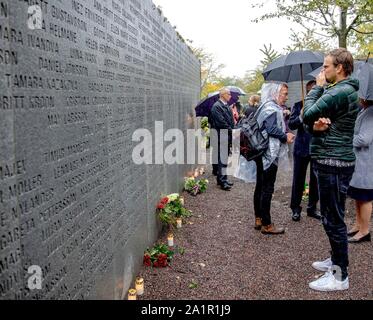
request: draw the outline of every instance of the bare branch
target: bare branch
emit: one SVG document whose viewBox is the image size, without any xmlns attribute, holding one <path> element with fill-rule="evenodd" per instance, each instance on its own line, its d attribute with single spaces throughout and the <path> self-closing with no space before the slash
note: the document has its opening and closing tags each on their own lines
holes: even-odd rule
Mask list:
<svg viewBox="0 0 373 320">
<path fill-rule="evenodd" d="M 372 32 L 366 32 L 360 31 L 352 27 L 351 26 L 350 30 L 353 30 L 358 33 L 363 34 L 373 34 L 373 30 Z"/>
<path fill-rule="evenodd" d="M 325 13 L 324 12 L 321 7 L 321 5 L 317 4 L 317 7 L 320 12 L 321 13 L 323 18 L 324 18 L 325 23 L 328 24 L 330 23 L 326 17 Z"/>
<path fill-rule="evenodd" d="M 322 34 L 314 30 L 314 29 L 307 26 L 302 22 L 300 20 L 298 23 L 304 28 L 309 31 L 313 32 L 315 34 L 323 37 L 330 38 L 330 35 L 328 35 Z"/>
<path fill-rule="evenodd" d="M 348 34 L 348 30 L 349 32 L 352 28 L 353 30 L 353 27 L 356 22 L 359 18 L 361 16 L 357 15 L 356 16 L 348 27 L 347 27 L 346 31 Z"/>
<path fill-rule="evenodd" d="M 357 14 L 356 16 L 351 23 L 347 28 L 346 31 L 347 33 L 352 29 L 358 32 L 357 30 L 353 29 L 354 24 L 358 21 L 359 18 L 361 18 L 361 14 Z M 361 9 L 361 11 L 362 13 L 365 9 L 368 3 L 369 2 L 366 2 Z"/>
</svg>

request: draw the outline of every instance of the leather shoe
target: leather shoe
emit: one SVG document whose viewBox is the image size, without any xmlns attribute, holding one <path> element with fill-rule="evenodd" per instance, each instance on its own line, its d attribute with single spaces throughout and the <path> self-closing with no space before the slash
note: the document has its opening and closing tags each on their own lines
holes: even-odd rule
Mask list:
<svg viewBox="0 0 373 320">
<path fill-rule="evenodd" d="M 352 237 L 358 233 L 360 231 L 358 230 L 356 231 L 351 231 L 347 233 L 347 236 Z"/>
<path fill-rule="evenodd" d="M 299 212 L 292 212 L 292 220 L 295 221 L 300 221 L 301 215 Z"/>
<path fill-rule="evenodd" d="M 222 190 L 229 191 L 231 190 L 231 186 L 229 186 L 226 182 L 225 184 L 221 184 L 220 186 Z"/>
<path fill-rule="evenodd" d="M 307 215 L 309 217 L 314 218 L 318 220 L 321 220 L 322 217 L 320 213 L 316 212 L 308 212 Z"/>
<path fill-rule="evenodd" d="M 271 235 L 283 234 L 285 231 L 285 229 L 283 228 L 275 227 L 273 223 L 267 226 L 262 226 L 261 228 L 261 232 L 262 234 Z"/>
<path fill-rule="evenodd" d="M 262 222 L 261 218 L 257 218 L 259 217 L 255 218 L 255 224 L 254 229 L 257 230 L 261 230 L 262 224 Z"/>
<path fill-rule="evenodd" d="M 227 184 L 232 187 L 234 184 L 233 182 L 229 182 L 228 180 Z"/>
<path fill-rule="evenodd" d="M 361 237 L 358 239 L 353 238 L 353 237 L 348 239 L 348 242 L 351 243 L 369 242 L 371 241 L 371 234 L 369 233 L 365 235 L 366 236 Z"/>
</svg>

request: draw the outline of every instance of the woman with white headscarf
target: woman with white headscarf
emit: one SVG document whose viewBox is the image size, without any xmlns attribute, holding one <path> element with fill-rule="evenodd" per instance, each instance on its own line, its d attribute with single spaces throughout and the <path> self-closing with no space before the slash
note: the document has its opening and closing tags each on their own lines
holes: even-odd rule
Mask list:
<svg viewBox="0 0 373 320">
<path fill-rule="evenodd" d="M 261 90 L 262 96 L 262 105 L 259 107 L 257 120 L 260 128 L 268 133 L 269 141 L 269 147 L 263 155 L 255 160 L 257 168 L 256 185 L 254 195 L 255 229 L 260 230 L 264 234 L 281 234 L 285 232 L 284 228 L 277 227 L 272 223 L 270 212 L 271 201 L 274 189 L 279 162 L 287 156 L 287 147 L 286 143 L 291 144 L 294 140 L 295 136 L 291 133 L 286 133 L 286 128 L 283 117 L 283 110 L 281 106 L 284 105 L 288 98 L 288 86 L 284 83 L 264 83 Z"/>
</svg>

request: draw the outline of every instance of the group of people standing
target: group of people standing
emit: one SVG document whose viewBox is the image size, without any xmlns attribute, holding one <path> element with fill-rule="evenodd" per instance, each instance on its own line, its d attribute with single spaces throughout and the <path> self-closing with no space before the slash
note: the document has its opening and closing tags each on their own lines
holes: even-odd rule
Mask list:
<svg viewBox="0 0 373 320">
<path fill-rule="evenodd" d="M 292 192 L 290 207 L 293 221 L 300 221 L 302 209 L 301 204 L 308 165 L 310 169 L 309 194 L 307 215 L 321 220 L 331 247 L 331 256 L 322 261 L 316 261 L 312 265 L 315 269 L 325 272 L 325 275 L 309 284 L 310 288 L 321 291 L 345 290 L 349 288 L 348 271 L 348 243 L 358 243 L 371 240 L 370 228 L 373 194 L 373 110 L 373 101 L 363 99 L 358 97 L 359 81 L 350 77 L 354 67 L 352 54 L 345 49 L 339 48 L 330 52 L 325 56 L 323 69 L 316 79 L 307 83 L 306 87 L 307 95 L 304 102 L 300 101 L 293 106 L 291 114 L 283 108 L 288 98 L 288 87 L 286 83 L 264 83 L 261 92 L 261 104 L 257 103 L 258 107 L 247 107 L 244 111 L 248 117 L 252 112 L 257 112 L 257 121 L 260 128 L 268 134 L 269 146 L 263 155 L 255 159 L 257 171 L 254 195 L 255 229 L 264 234 L 275 235 L 284 233 L 285 229 L 276 225 L 271 221 L 271 202 L 279 164 L 287 154 L 287 145 L 295 141 L 293 163 L 294 167 Z M 228 104 L 230 97 L 230 91 L 224 88 L 220 92 L 220 100 L 212 107 L 210 119 L 211 127 L 217 130 L 226 129 L 228 133 L 228 147 L 231 142 L 232 132 L 235 126 L 233 111 Z M 229 182 L 225 173 L 227 158 L 222 158 L 219 151 L 218 161 L 214 168 L 218 183 L 223 190 L 230 190 L 233 184 Z M 345 204 L 347 195 L 356 200 L 356 221 L 352 229 L 348 231 L 345 222 Z M 297 137 L 289 130 L 297 130 Z M 320 213 L 316 210 L 319 201 Z"/>
</svg>

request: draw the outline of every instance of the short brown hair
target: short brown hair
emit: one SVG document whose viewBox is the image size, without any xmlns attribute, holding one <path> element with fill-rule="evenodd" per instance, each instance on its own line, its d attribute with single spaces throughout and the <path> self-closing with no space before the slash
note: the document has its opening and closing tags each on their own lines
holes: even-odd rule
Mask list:
<svg viewBox="0 0 373 320">
<path fill-rule="evenodd" d="M 353 58 L 351 53 L 347 50 L 344 48 L 340 48 L 330 51 L 327 55 L 327 56 L 331 56 L 333 59 L 333 64 L 337 67 L 340 63 L 342 66 L 344 71 L 346 76 L 347 76 L 351 75 L 354 70 Z"/>
</svg>

